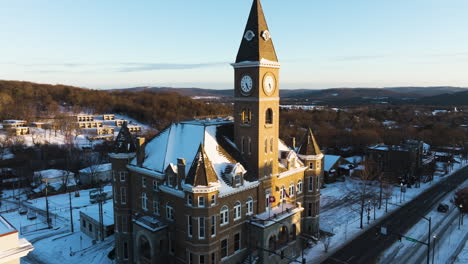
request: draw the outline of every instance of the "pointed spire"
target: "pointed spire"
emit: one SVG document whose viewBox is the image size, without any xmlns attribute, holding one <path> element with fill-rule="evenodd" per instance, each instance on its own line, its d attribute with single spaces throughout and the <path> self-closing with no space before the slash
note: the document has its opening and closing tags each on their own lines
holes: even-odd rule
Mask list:
<svg viewBox="0 0 468 264">
<path fill-rule="evenodd" d="M 218 181 L 216 173 L 213 168 L 212 164 L 204 150 L 203 144 L 200 144 L 197 154 L 193 162 L 188 174 L 186 181 L 187 184 L 191 184 L 193 186 L 207 186 L 211 183 L 217 182 Z"/>
<path fill-rule="evenodd" d="M 132 153 L 136 152 L 136 148 L 134 140 L 132 135 L 129 130 L 127 126 L 127 122 L 124 122 L 114 143 L 113 152 L 114 153 Z"/>
<path fill-rule="evenodd" d="M 300 147 L 299 146 L 298 154 L 303 155 L 318 155 L 322 154 L 320 149 L 313 134 L 311 129 L 309 127 L 307 134 L 306 134 L 302 143 Z"/>
<path fill-rule="evenodd" d="M 268 27 L 263 11 L 260 0 L 254 0 L 241 43 L 236 59 L 236 63 L 247 61 L 261 61 L 262 58 L 270 61 L 278 62 L 277 56 L 274 47 Z"/>
</svg>

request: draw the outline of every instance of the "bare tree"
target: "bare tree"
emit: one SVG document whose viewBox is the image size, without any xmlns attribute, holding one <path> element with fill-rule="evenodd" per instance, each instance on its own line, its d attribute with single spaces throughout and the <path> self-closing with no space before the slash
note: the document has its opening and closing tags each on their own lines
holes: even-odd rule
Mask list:
<svg viewBox="0 0 468 264">
<path fill-rule="evenodd" d="M 323 245 L 324 248 L 324 252 L 327 253 L 330 245 L 331 245 L 331 243 L 332 237 L 328 235 L 323 235 L 322 237 L 321 235 L 320 241 Z"/>
<path fill-rule="evenodd" d="M 374 177 L 379 174 L 376 173 L 376 166 L 371 162 L 366 159 L 363 163 L 363 168 L 361 171 L 356 188 L 359 197 L 360 207 L 359 211 L 360 213 L 360 228 L 363 229 L 363 222 L 365 209 L 367 200 L 370 200 L 375 196 L 374 189 L 372 186 L 372 180 L 376 178 Z"/>
</svg>

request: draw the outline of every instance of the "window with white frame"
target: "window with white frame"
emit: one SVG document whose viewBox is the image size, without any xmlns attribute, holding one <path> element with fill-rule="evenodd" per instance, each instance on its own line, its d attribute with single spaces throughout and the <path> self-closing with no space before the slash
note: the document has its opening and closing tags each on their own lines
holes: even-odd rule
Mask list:
<svg viewBox="0 0 468 264">
<path fill-rule="evenodd" d="M 225 225 L 229 223 L 229 210 L 227 206 L 223 206 L 220 211 L 220 224 L 221 226 Z"/>
<path fill-rule="evenodd" d="M 216 235 L 216 215 L 212 215 L 211 218 L 211 237 L 215 237 Z"/>
<path fill-rule="evenodd" d="M 120 191 L 121 195 L 120 194 L 121 198 L 121 202 L 122 204 L 126 204 L 127 202 L 126 188 L 125 187 L 121 187 Z"/>
<path fill-rule="evenodd" d="M 253 201 L 252 197 L 249 197 L 246 202 L 246 215 L 250 215 L 253 214 Z"/>
<path fill-rule="evenodd" d="M 128 172 L 124 171 L 119 171 L 119 173 L 120 181 L 123 182 L 127 179 L 126 178 Z"/>
<path fill-rule="evenodd" d="M 317 192 L 320 188 L 320 183 L 321 185 L 320 181 L 320 177 L 316 177 L 317 181 L 316 186 L 316 190 Z"/>
<path fill-rule="evenodd" d="M 309 192 L 313 191 L 313 187 L 314 183 L 313 176 L 309 176 L 308 185 L 308 190 Z"/>
<path fill-rule="evenodd" d="M 204 239 L 205 237 L 205 218 L 203 217 L 199 217 L 199 239 Z"/>
<path fill-rule="evenodd" d="M 298 194 L 302 193 L 303 189 L 303 187 L 302 180 L 299 180 L 297 186 L 297 194 Z"/>
<path fill-rule="evenodd" d="M 174 220 L 174 212 L 173 207 L 168 204 L 166 204 L 166 218 L 169 220 Z"/>
<path fill-rule="evenodd" d="M 211 206 L 214 206 L 216 203 L 216 195 L 214 194 L 212 195 L 211 196 Z"/>
<path fill-rule="evenodd" d="M 153 212 L 154 214 L 159 216 L 160 215 L 159 202 L 158 200 L 153 200 Z"/>
<path fill-rule="evenodd" d="M 187 205 L 192 206 L 193 204 L 192 195 L 188 194 L 187 195 Z"/>
<path fill-rule="evenodd" d="M 239 220 L 241 217 L 241 203 L 238 201 L 237 201 L 234 206 L 234 220 Z"/>
<path fill-rule="evenodd" d="M 199 196 L 198 199 L 198 207 L 205 207 L 205 197 L 203 196 Z"/>
<path fill-rule="evenodd" d="M 285 186 L 283 185 L 280 190 L 280 201 L 283 201 L 284 200 L 286 196 L 285 197 L 285 193 L 286 189 L 285 191 Z"/>
<path fill-rule="evenodd" d="M 142 193 L 141 199 L 141 203 L 142 209 L 146 211 L 148 210 L 147 206 L 147 202 L 148 198 L 146 194 L 147 193 Z"/>
<path fill-rule="evenodd" d="M 153 180 L 153 189 L 154 191 L 158 191 L 158 182 L 155 180 Z"/>
<path fill-rule="evenodd" d="M 144 177 L 142 177 L 142 187 L 145 188 L 146 186 L 146 178 Z"/>
<path fill-rule="evenodd" d="M 187 233 L 189 237 L 192 237 L 193 235 L 193 220 L 191 216 L 187 216 Z"/>
<path fill-rule="evenodd" d="M 295 186 L 294 182 L 291 182 L 289 188 L 289 196 L 291 197 L 295 195 Z"/>
<path fill-rule="evenodd" d="M 220 255 L 222 255 L 219 257 L 223 258 L 228 256 L 229 255 L 228 250 L 228 239 L 223 239 L 221 242 L 221 248 L 220 252 L 221 251 Z"/>
</svg>

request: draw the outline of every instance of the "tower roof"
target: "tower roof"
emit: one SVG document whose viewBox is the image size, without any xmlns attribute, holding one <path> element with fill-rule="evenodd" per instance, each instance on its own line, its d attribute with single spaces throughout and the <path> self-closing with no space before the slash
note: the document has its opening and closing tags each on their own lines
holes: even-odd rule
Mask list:
<svg viewBox="0 0 468 264">
<path fill-rule="evenodd" d="M 263 11 L 260 0 L 254 0 L 247 23 L 242 40 L 236 59 L 236 63 L 247 61 L 260 61 L 262 58 L 270 61 L 278 62 L 277 56 L 274 47 L 265 17 Z"/>
<path fill-rule="evenodd" d="M 214 183 L 218 181 L 217 175 L 214 169 L 210 160 L 205 152 L 203 144 L 200 144 L 197 154 L 194 160 L 187 176 L 186 183 L 190 184 L 193 186 L 207 186 L 211 183 Z"/>
<path fill-rule="evenodd" d="M 307 133 L 304 138 L 300 147 L 299 146 L 298 154 L 303 155 L 318 155 L 322 154 L 314 136 L 311 129 L 309 128 Z"/>
<path fill-rule="evenodd" d="M 127 126 L 127 122 L 124 122 L 114 143 L 113 152 L 116 153 L 134 153 L 136 150 L 135 141 L 134 143 L 133 137 L 130 132 Z"/>
</svg>

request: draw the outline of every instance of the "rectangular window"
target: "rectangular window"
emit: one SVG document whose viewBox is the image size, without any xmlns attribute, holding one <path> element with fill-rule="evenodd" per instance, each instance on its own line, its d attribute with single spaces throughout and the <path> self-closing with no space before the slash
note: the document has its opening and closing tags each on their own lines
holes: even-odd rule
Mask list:
<svg viewBox="0 0 468 264">
<path fill-rule="evenodd" d="M 216 263 L 216 255 L 217 254 L 213 253 L 211 255 L 211 263 L 214 263 L 212 264 Z"/>
<path fill-rule="evenodd" d="M 312 203 L 308 203 L 308 216 L 312 216 Z"/>
<path fill-rule="evenodd" d="M 153 213 L 156 215 L 160 215 L 159 202 L 158 200 L 154 200 L 153 203 Z"/>
<path fill-rule="evenodd" d="M 315 191 L 319 191 L 320 187 L 320 177 L 316 177 L 317 179 L 316 189 L 318 189 Z"/>
<path fill-rule="evenodd" d="M 238 234 L 235 234 L 234 239 L 234 251 L 237 251 L 241 249 L 241 246 L 240 233 L 236 233 Z"/>
<path fill-rule="evenodd" d="M 154 191 L 158 191 L 158 182 L 155 180 L 153 180 L 153 189 Z"/>
<path fill-rule="evenodd" d="M 203 217 L 199 217 L 199 237 L 200 239 L 204 239 L 205 237 L 205 218 Z"/>
<path fill-rule="evenodd" d="M 144 177 L 142 177 L 142 187 L 145 188 L 146 186 L 146 178 Z"/>
<path fill-rule="evenodd" d="M 93 228 L 92 224 L 89 224 L 88 226 L 89 232 L 92 232 Z"/>
<path fill-rule="evenodd" d="M 192 200 L 192 196 L 190 195 L 191 194 L 187 195 L 187 205 L 192 206 L 192 202 L 193 204 Z"/>
<path fill-rule="evenodd" d="M 123 232 L 127 232 L 128 230 L 128 220 L 127 216 L 122 216 L 122 230 Z"/>
<path fill-rule="evenodd" d="M 313 169 L 314 167 L 314 165 L 311 161 L 309 164 L 309 169 Z"/>
<path fill-rule="evenodd" d="M 205 197 L 201 196 L 199 197 L 198 198 L 198 207 L 205 207 Z"/>
<path fill-rule="evenodd" d="M 220 255 L 221 253 L 221 258 L 223 258 L 227 256 L 228 256 L 228 241 L 229 240 L 225 239 L 221 241 L 221 250 Z"/>
<path fill-rule="evenodd" d="M 308 191 L 311 192 L 313 191 L 313 177 L 311 176 L 309 176 L 308 187 Z"/>
<path fill-rule="evenodd" d="M 166 208 L 166 218 L 169 220 L 174 220 L 173 209 L 171 206 L 167 205 Z"/>
<path fill-rule="evenodd" d="M 191 264 L 193 264 L 193 254 L 191 253 L 187 254 L 190 256 L 188 256 L 189 260 L 188 263 Z"/>
<path fill-rule="evenodd" d="M 199 258 L 199 264 L 205 264 L 205 256 L 204 255 L 200 255 Z"/>
<path fill-rule="evenodd" d="M 125 171 L 120 171 L 119 173 L 120 181 L 123 182 L 126 180 L 127 172 Z"/>
<path fill-rule="evenodd" d="M 126 193 L 126 189 L 125 187 L 121 187 L 121 202 L 122 204 L 126 204 L 127 200 Z"/>
<path fill-rule="evenodd" d="M 83 218 L 82 223 L 82 225 L 85 229 L 86 227 L 86 222 Z"/>
<path fill-rule="evenodd" d="M 193 224 L 192 220 L 193 221 L 191 216 L 187 216 L 187 222 L 188 232 L 188 236 L 191 237 L 193 236 Z"/>
<path fill-rule="evenodd" d="M 216 195 L 213 194 L 211 197 L 211 204 L 213 207 L 216 203 Z"/>
<path fill-rule="evenodd" d="M 212 216 L 211 217 L 211 235 L 213 238 L 216 234 L 216 216 L 214 215 Z"/>
<path fill-rule="evenodd" d="M 128 248 L 128 244 L 129 243 L 125 242 L 123 244 L 123 255 L 124 259 L 128 259 L 129 257 Z"/>
</svg>

